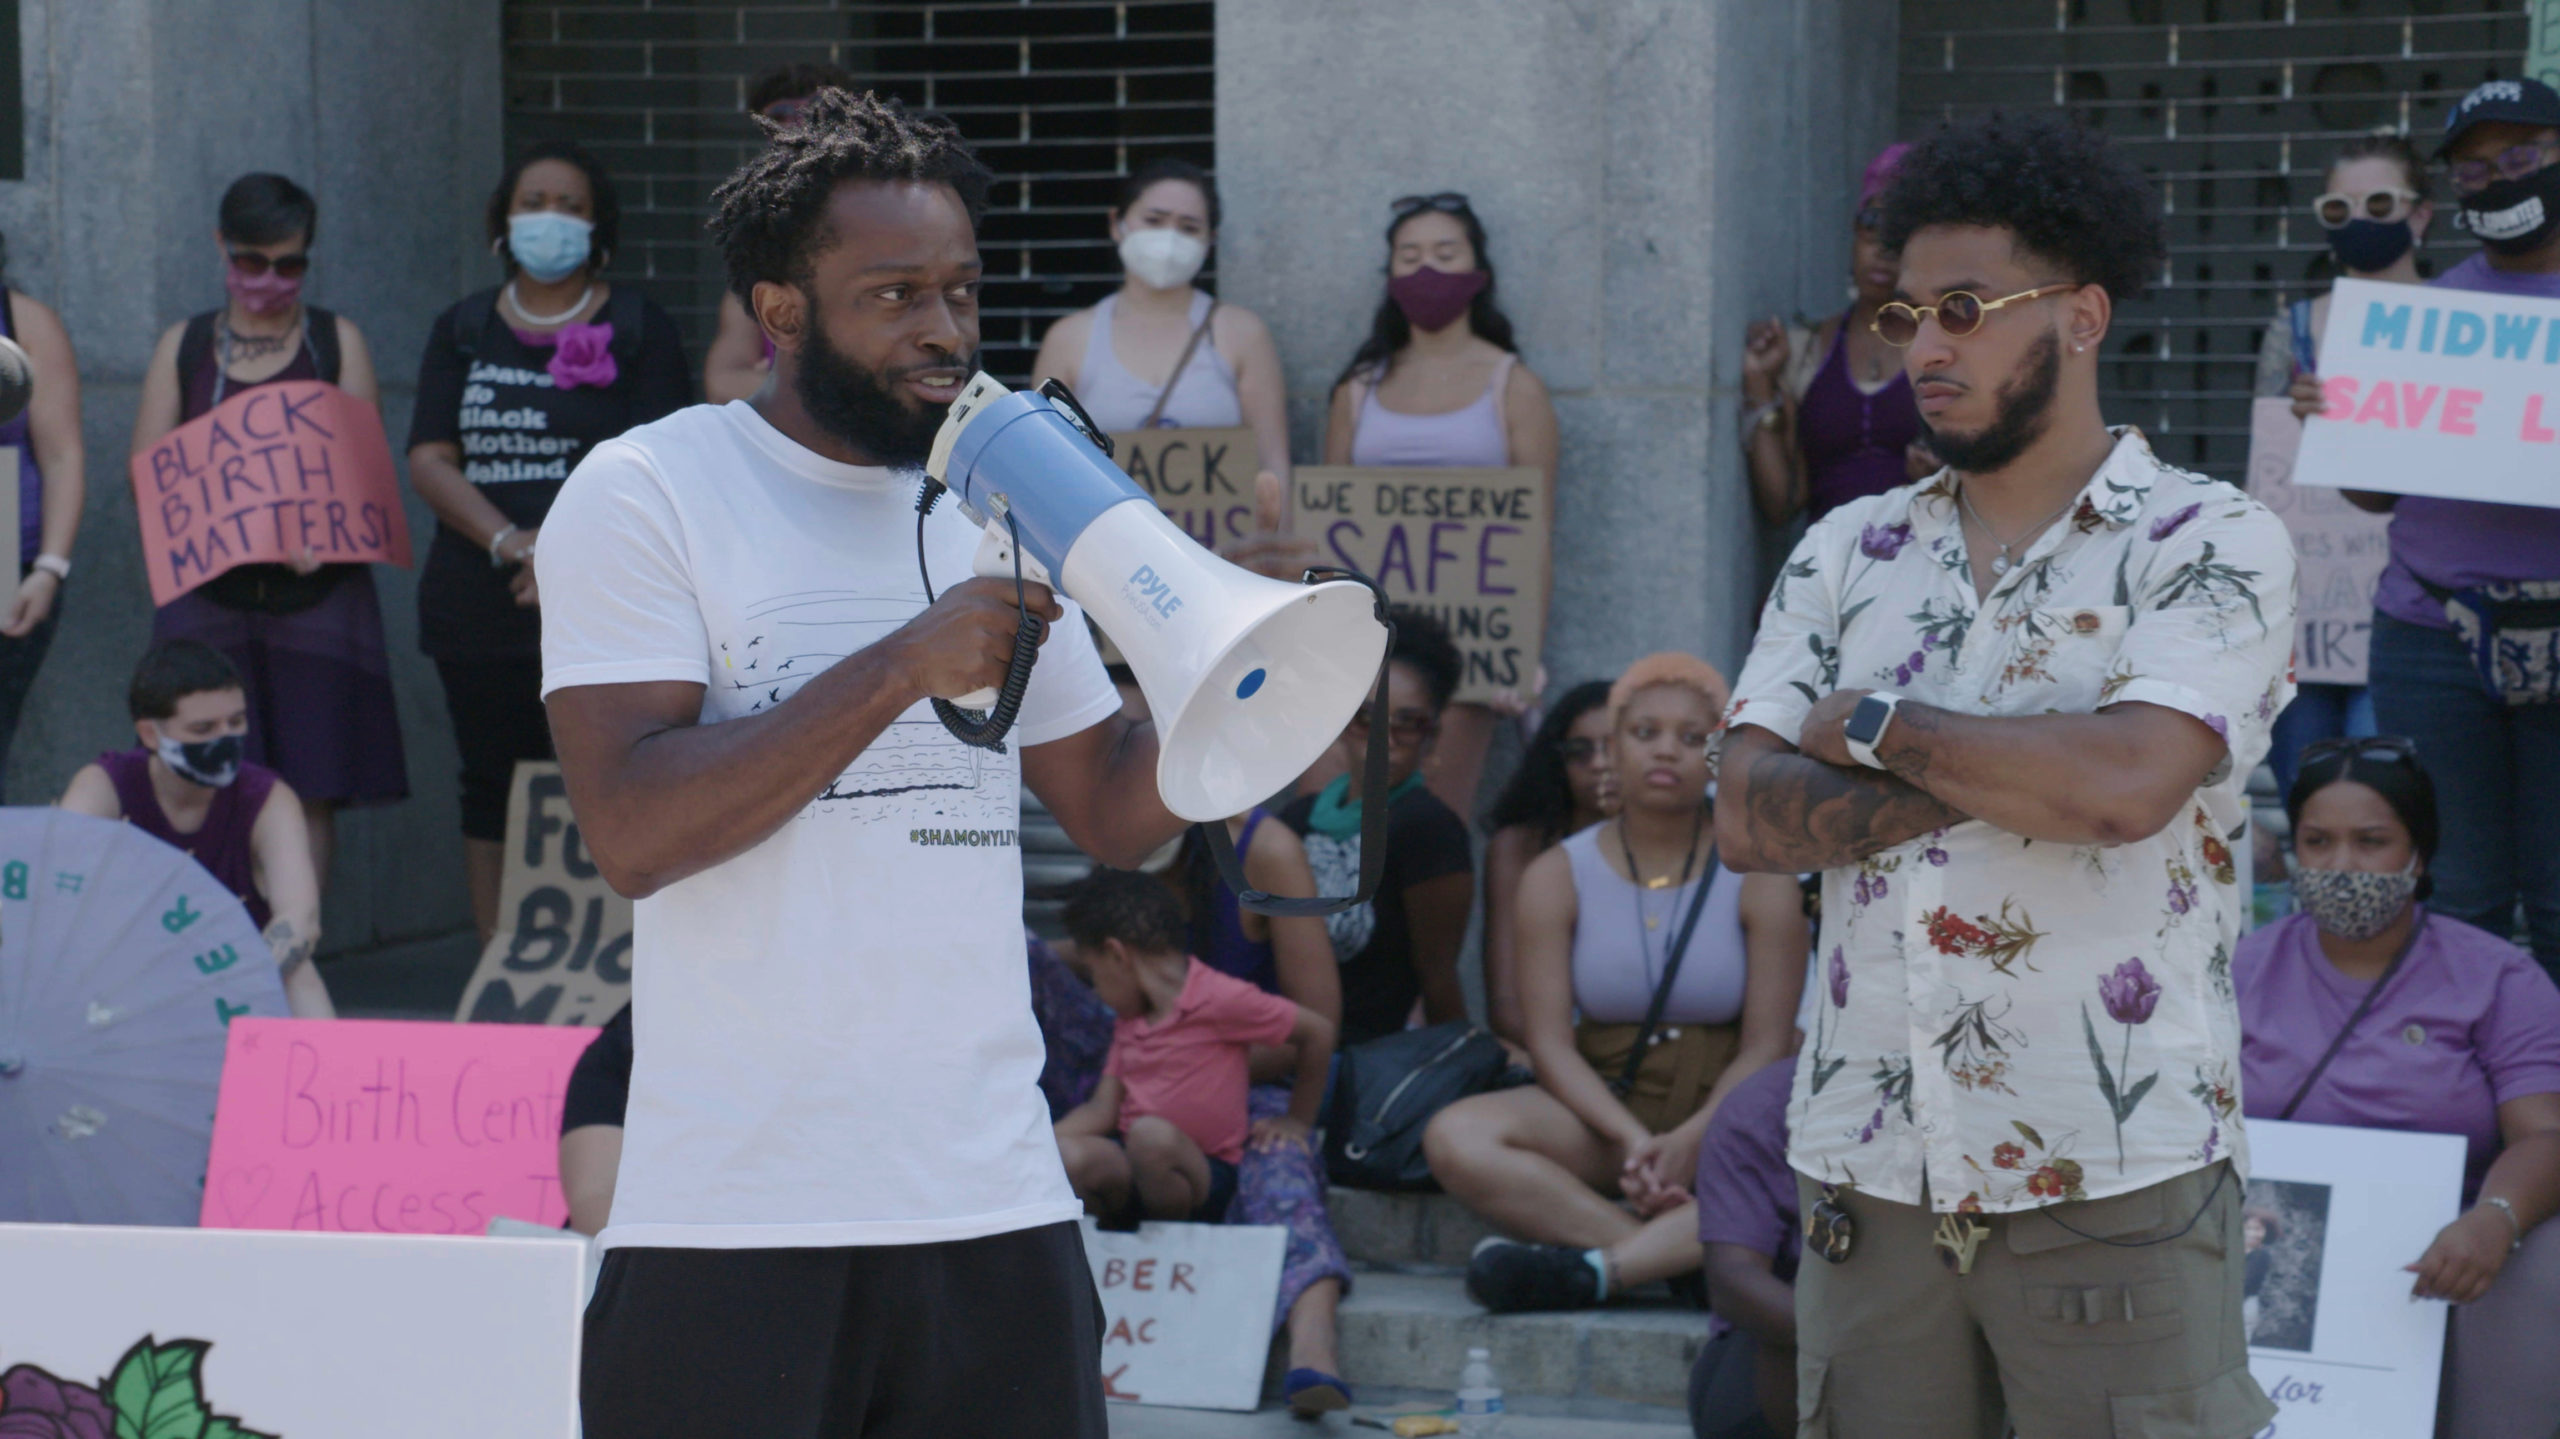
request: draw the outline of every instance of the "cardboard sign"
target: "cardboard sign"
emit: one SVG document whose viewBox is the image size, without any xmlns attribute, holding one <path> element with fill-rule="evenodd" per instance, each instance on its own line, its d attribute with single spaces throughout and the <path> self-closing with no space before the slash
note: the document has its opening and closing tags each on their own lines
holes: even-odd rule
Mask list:
<svg viewBox="0 0 2560 1439">
<path fill-rule="evenodd" d="M 2546 84 L 2560 85 L 2560 0 L 2530 0 L 2529 8 L 2531 28 L 2525 63 L 2525 74 Z"/>
<path fill-rule="evenodd" d="M 123 1226 L 0 1225 L 0 1266 L 12 1301 L 0 1305 L 0 1368 L 11 1370 L 10 1411 L 22 1428 L 0 1420 L 7 1433 L 215 1439 L 319 1439 L 323 1436 L 471 1436 L 475 1439 L 576 1439 L 582 1246 L 573 1238 L 436 1240 L 403 1236 L 309 1235 Z M 66 1410 L 111 1416 L 105 1429 L 37 1417 Z M 19 1366 L 40 1370 L 51 1383 L 35 1385 Z"/>
<path fill-rule="evenodd" d="M 2298 484 L 2560 508 L 2560 301 L 2348 279 L 2335 286 L 2319 358 L 2327 410 L 2308 422 L 2297 468 Z"/>
<path fill-rule="evenodd" d="M 612 890 L 587 855 L 556 762 L 519 762 L 512 783 L 497 933 L 484 951 L 455 1017 L 463 1021 L 602 1025 L 628 1002 L 633 921 L 632 902 Z"/>
<path fill-rule="evenodd" d="M 1133 1233 L 1103 1232 L 1088 1219 L 1082 1223 L 1085 1246 L 1106 1315 L 1102 1364 L 1106 1397 L 1117 1402 L 1250 1411 L 1259 1405 L 1286 1242 L 1286 1230 L 1278 1226 L 1238 1226 L 1149 1222 Z"/>
<path fill-rule="evenodd" d="M 129 462 L 153 603 L 162 606 L 233 567 L 251 562 L 290 562 L 309 549 L 323 562 L 412 564 L 410 540 L 389 447 L 376 408 L 323 381 L 288 381 L 247 389 L 173 431 Z"/>
<path fill-rule="evenodd" d="M 1253 485 L 1260 466 L 1258 446 L 1250 428 L 1200 429 L 1163 427 L 1112 434 L 1115 461 L 1153 498 L 1163 513 L 1205 548 L 1213 550 L 1253 534 Z"/>
<path fill-rule="evenodd" d="M 1309 467 L 1294 471 L 1293 529 L 1318 544 L 1318 563 L 1352 568 L 1378 581 L 1392 600 L 1432 612 L 1446 624 L 1466 663 L 1456 701 L 1481 704 L 1504 691 L 1526 691 L 1533 683 L 1541 649 L 1548 578 L 1545 571 L 1552 520 L 1545 477 L 1535 468 L 1480 469 Z"/>
<path fill-rule="evenodd" d="M 2251 1372 L 2280 1409 L 2268 1434 L 2298 1439 L 2430 1439 L 2434 1426 L 2448 1305 L 2409 1299 L 2412 1277 L 2403 1271 L 2459 1213 L 2466 1144 L 2457 1136 L 2254 1120 L 2247 1125 L 2252 1161 L 2245 1202 L 2249 1252 L 2266 1251 L 2267 1261 L 2241 1260 L 2259 1272 L 2246 1282 L 2242 1319 L 2250 1342 Z"/>
<path fill-rule="evenodd" d="M 567 1078 L 596 1031 L 561 1027 L 461 1025 L 440 1022 L 240 1019 L 230 1027 L 200 1222 L 206 1228 L 479 1235 L 499 1215 L 558 1228 L 568 1211 L 558 1177 L 557 1149 Z"/>
<path fill-rule="evenodd" d="M 2254 402 L 2248 480 L 2249 494 L 2283 519 L 2294 541 L 2298 560 L 2298 627 L 2294 653 L 2298 681 L 2359 686 L 2365 684 L 2374 592 L 2387 561 L 2389 516 L 2361 511 L 2332 489 L 2297 486 L 2293 474 L 2304 427 L 2285 397 L 2261 397 Z"/>
</svg>

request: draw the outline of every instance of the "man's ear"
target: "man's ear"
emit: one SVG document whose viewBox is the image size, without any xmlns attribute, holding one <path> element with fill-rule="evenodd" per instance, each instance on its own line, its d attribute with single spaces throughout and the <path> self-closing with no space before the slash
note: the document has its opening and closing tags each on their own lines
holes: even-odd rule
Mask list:
<svg viewBox="0 0 2560 1439">
<path fill-rule="evenodd" d="M 760 280 L 752 287 L 749 308 L 763 330 L 779 344 L 787 340 L 795 346 L 803 337 L 812 318 L 809 314 L 806 297 L 798 286 Z"/>
<path fill-rule="evenodd" d="M 146 751 L 156 751 L 159 739 L 157 723 L 146 719 L 138 719 L 133 722 L 138 742 Z"/>
<path fill-rule="evenodd" d="M 2102 286 L 2088 283 L 2075 290 L 2069 298 L 2065 312 L 2066 341 L 2075 353 L 2097 353 L 2111 327 L 2112 315 L 2112 298 Z"/>
</svg>

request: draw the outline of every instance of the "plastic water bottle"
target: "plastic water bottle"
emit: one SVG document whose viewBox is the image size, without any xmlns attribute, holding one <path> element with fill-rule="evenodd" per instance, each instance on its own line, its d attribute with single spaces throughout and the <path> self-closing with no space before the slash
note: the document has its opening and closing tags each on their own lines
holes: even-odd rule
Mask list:
<svg viewBox="0 0 2560 1439">
<path fill-rule="evenodd" d="M 1490 1362 L 1489 1349 L 1470 1348 L 1457 1393 L 1457 1415 L 1462 1439 L 1481 1439 L 1501 1433 L 1504 1416 L 1503 1394 Z"/>
</svg>

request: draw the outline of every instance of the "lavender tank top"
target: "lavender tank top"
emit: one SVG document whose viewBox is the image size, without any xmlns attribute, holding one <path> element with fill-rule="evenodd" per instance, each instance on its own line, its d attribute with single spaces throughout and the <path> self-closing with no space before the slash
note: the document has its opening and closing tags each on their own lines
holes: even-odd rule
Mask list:
<svg viewBox="0 0 2560 1439">
<path fill-rule="evenodd" d="M 1467 468 L 1504 468 L 1511 462 L 1501 400 L 1516 356 L 1506 354 L 1497 365 L 1488 389 L 1472 403 L 1457 410 L 1438 414 L 1416 415 L 1389 409 L 1377 400 L 1375 376 L 1361 381 L 1361 400 L 1356 414 L 1351 461 L 1354 465 Z"/>
<path fill-rule="evenodd" d="M 1611 869 L 1599 851 L 1599 824 L 1563 840 L 1575 883 L 1577 911 L 1572 961 L 1573 997 L 1584 1019 L 1604 1023 L 1642 1023 L 1698 884 L 1712 885 L 1664 1011 L 1665 1023 L 1720 1025 L 1734 1022 L 1741 1013 L 1747 964 L 1739 906 L 1742 876 L 1721 873 L 1710 863 L 1704 875 L 1677 889 L 1643 890 Z M 1642 919 L 1653 919 L 1658 927 L 1647 929 Z"/>
<path fill-rule="evenodd" d="M 1091 417 L 1106 431 L 1124 432 L 1140 428 L 1166 388 L 1143 381 L 1121 364 L 1112 345 L 1117 294 L 1105 297 L 1096 308 L 1095 321 L 1078 372 L 1077 397 Z M 1204 336 L 1174 380 L 1156 425 L 1171 428 L 1233 428 L 1243 424 L 1236 378 L 1210 338 Z M 1209 295 L 1194 289 L 1187 322 L 1195 332 L 1209 314 L 1213 301 Z"/>
<path fill-rule="evenodd" d="M 40 552 L 41 540 L 43 479 L 33 451 L 29 417 L 24 411 L 0 427 L 0 445 L 15 446 L 18 453 L 18 485 L 21 545 L 18 562 L 21 569 L 30 565 Z M 0 336 L 16 339 L 11 292 L 0 288 Z"/>
</svg>

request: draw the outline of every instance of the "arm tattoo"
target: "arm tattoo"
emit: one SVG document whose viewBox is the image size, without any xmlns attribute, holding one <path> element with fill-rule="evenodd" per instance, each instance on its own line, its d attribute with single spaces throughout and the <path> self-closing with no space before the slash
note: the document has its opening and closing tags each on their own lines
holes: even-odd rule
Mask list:
<svg viewBox="0 0 2560 1439">
<path fill-rule="evenodd" d="M 298 933 L 290 920 L 279 918 L 272 921 L 263 933 L 276 959 L 280 973 L 288 978 L 303 964 L 309 961 L 316 945 L 317 935 L 305 936 Z"/>
<path fill-rule="evenodd" d="M 1962 822 L 1968 817 L 1894 775 L 1862 769 L 1845 769 L 1787 751 L 1761 755 L 1749 768 L 1749 809 L 1766 857 L 1794 870 L 1807 871 L 1842 867 L 1936 829 Z"/>
</svg>

